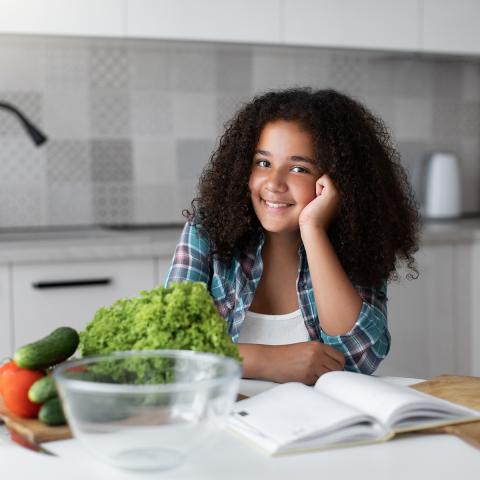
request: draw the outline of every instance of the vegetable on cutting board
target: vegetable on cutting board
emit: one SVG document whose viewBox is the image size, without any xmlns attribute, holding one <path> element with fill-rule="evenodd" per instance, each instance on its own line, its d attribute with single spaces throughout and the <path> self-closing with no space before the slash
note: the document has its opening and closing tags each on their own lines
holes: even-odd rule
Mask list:
<svg viewBox="0 0 480 480">
<path fill-rule="evenodd" d="M 43 372 L 16 367 L 12 367 L 7 370 L 3 371 L 1 378 L 3 399 L 6 407 L 11 413 L 24 418 L 35 418 L 38 414 L 41 405 L 39 405 L 30 401 L 28 397 L 28 392 L 32 384 L 45 376 Z"/>
<path fill-rule="evenodd" d="M 79 341 L 79 335 L 72 327 L 59 327 L 47 336 L 35 342 L 20 347 L 14 354 L 14 360 L 9 361 L 0 366 L 0 393 L 3 397 L 5 406 L 8 411 L 23 418 L 34 418 L 38 416 L 39 420 L 48 425 L 62 425 L 66 423 L 60 400 L 58 396 L 53 378 L 45 374 L 45 370 L 67 359 L 76 352 Z"/>
<path fill-rule="evenodd" d="M 79 341 L 79 336 L 76 330 L 70 327 L 60 327 L 55 330 L 49 335 L 35 342 L 31 343 L 19 348 L 14 355 L 14 359 L 19 367 L 31 369 L 43 369 L 61 362 L 69 358 L 76 351 Z"/>
<path fill-rule="evenodd" d="M 57 392 L 54 379 L 48 375 L 42 378 L 33 383 L 28 392 L 28 399 L 34 403 L 42 404 L 53 398 L 57 396 Z"/>
<path fill-rule="evenodd" d="M 38 419 L 44 423 L 50 426 L 57 426 L 64 425 L 66 421 L 60 399 L 59 400 L 58 396 L 47 400 L 41 407 L 38 414 Z"/>
</svg>

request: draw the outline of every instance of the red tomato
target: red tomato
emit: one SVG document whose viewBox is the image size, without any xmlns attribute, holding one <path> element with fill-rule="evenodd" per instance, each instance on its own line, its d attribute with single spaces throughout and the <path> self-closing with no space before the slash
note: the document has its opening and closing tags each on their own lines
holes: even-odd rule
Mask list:
<svg viewBox="0 0 480 480">
<path fill-rule="evenodd" d="M 19 367 L 15 368 L 12 367 L 2 373 L 2 385 L 4 401 L 6 407 L 11 413 L 24 418 L 32 418 L 36 417 L 41 406 L 32 402 L 28 399 L 28 392 L 31 385 L 36 381 L 44 376 L 42 372 L 25 369 Z"/>
<path fill-rule="evenodd" d="M 19 368 L 13 360 L 3 363 L 0 367 L 0 395 L 4 394 L 3 393 L 3 384 L 2 377 L 4 372 L 18 370 Z"/>
</svg>

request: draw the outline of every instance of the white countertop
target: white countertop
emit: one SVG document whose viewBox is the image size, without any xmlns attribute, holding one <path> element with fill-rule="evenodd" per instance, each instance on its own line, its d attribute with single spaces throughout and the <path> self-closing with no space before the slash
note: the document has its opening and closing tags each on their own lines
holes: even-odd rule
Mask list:
<svg viewBox="0 0 480 480">
<path fill-rule="evenodd" d="M 261 479 L 290 480 L 294 478 L 312 479 L 321 477 L 337 480 L 364 480 L 385 479 L 392 480 L 419 479 L 450 480 L 454 478 L 475 478 L 480 470 L 480 451 L 451 435 L 416 434 L 400 436 L 385 443 L 274 457 L 270 457 L 226 431 L 222 431 L 206 445 L 189 458 L 185 464 L 173 470 L 159 473 L 145 474 L 127 473 L 100 463 L 81 449 L 76 440 L 69 440 L 49 443 L 45 446 L 59 456 L 55 457 L 35 453 L 14 445 L 0 444 L 0 468 L 6 480 L 23 480 L 30 477 L 41 480 L 55 478 L 102 480 L 126 480 L 154 478 L 183 480 L 232 480 Z M 268 382 L 261 382 L 255 387 L 251 381 L 242 382 L 241 390 L 247 394 L 244 387 L 263 390 Z M 409 384 L 415 380 L 389 377 L 390 382 Z"/>
<path fill-rule="evenodd" d="M 0 264 L 86 260 L 99 259 L 171 257 L 181 233 L 181 226 L 172 228 L 161 228 L 122 230 L 95 228 L 83 228 L 59 230 L 55 229 L 43 231 L 18 233 L 0 229 Z M 427 245 L 444 244 L 462 244 L 480 241 L 480 218 L 445 221 L 429 221 L 424 223 L 420 236 L 421 244 Z"/>
</svg>

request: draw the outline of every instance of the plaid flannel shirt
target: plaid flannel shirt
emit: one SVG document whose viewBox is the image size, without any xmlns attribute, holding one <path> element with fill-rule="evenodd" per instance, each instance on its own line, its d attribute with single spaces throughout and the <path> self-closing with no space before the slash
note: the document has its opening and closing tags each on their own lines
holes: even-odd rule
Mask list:
<svg viewBox="0 0 480 480">
<path fill-rule="evenodd" d="M 165 287 L 172 283 L 187 280 L 204 282 L 212 296 L 220 315 L 226 319 L 230 336 L 234 342 L 238 342 L 240 331 L 247 311 L 251 304 L 262 274 L 263 266 L 261 252 L 264 241 L 263 236 L 253 251 L 240 253 L 228 266 L 209 254 L 210 245 L 206 233 L 187 221 L 177 245 L 170 268 L 165 279 Z M 379 288 L 355 286 L 363 301 L 360 313 L 354 326 L 347 334 L 336 336 L 331 336 L 322 331 L 317 311 L 304 245 L 299 248 L 300 263 L 296 286 L 299 304 L 309 336 L 312 341 L 320 341 L 333 347 L 342 353 L 346 358 L 345 369 L 368 374 L 373 373 L 383 358 L 387 355 L 390 345 L 390 335 L 387 327 L 386 290 L 386 282 Z"/>
</svg>

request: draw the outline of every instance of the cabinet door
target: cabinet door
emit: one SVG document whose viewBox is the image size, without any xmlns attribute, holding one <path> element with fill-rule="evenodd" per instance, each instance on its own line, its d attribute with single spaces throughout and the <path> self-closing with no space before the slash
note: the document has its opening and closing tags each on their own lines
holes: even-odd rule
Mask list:
<svg viewBox="0 0 480 480">
<path fill-rule="evenodd" d="M 10 287 L 9 268 L 6 264 L 5 266 L 0 266 L 0 361 L 5 357 L 12 355 L 12 347 L 11 343 L 12 339 L 12 332 L 11 325 L 12 321 L 11 316 L 11 307 L 10 302 L 11 294 Z"/>
<path fill-rule="evenodd" d="M 284 40 L 287 44 L 324 46 L 331 47 L 383 49 L 390 50 L 417 50 L 419 46 L 419 0 L 301 0 L 285 0 L 284 8 L 285 36 Z"/>
<path fill-rule="evenodd" d="M 157 260 L 157 265 L 156 269 L 157 273 L 157 281 L 158 285 L 163 286 L 165 279 L 171 263 L 171 257 L 162 257 L 158 259 Z"/>
<path fill-rule="evenodd" d="M 123 0 L 0 0 L 0 33 L 9 33 L 99 36 L 119 37 L 124 35 L 124 5 Z"/>
<path fill-rule="evenodd" d="M 471 326 L 469 343 L 471 355 L 470 356 L 470 361 L 471 369 L 469 375 L 480 376 L 480 241 L 477 241 L 472 248 L 472 261 L 471 266 L 472 270 L 471 281 Z"/>
<path fill-rule="evenodd" d="M 453 2 L 450 0 L 423 0 L 423 10 L 421 28 L 421 50 L 429 52 L 476 54 L 480 53 L 480 2 L 477 0 L 457 0 Z"/>
<path fill-rule="evenodd" d="M 59 326 L 69 326 L 81 330 L 93 317 L 97 309 L 102 306 L 108 306 L 119 298 L 137 295 L 140 290 L 153 288 L 155 282 L 154 261 L 144 260 L 106 261 L 102 262 L 73 262 L 50 265 L 39 264 L 13 266 L 13 286 L 14 342 L 15 348 L 40 338 Z"/>
<path fill-rule="evenodd" d="M 248 0 L 236 1 L 214 0 L 127 0 L 127 36 L 134 37 L 143 37 L 213 41 L 254 42 L 279 43 L 281 39 L 281 27 L 280 8 L 281 0 Z"/>
<path fill-rule="evenodd" d="M 457 349 L 454 322 L 454 282 L 453 277 L 454 247 L 450 245 L 430 245 L 422 247 L 416 256 L 420 277 L 415 280 L 402 279 L 399 283 L 395 282 L 390 283 L 388 289 L 388 316 L 392 342 L 391 351 L 378 370 L 378 374 L 422 378 L 426 378 L 445 373 L 457 373 L 456 356 Z"/>
</svg>

